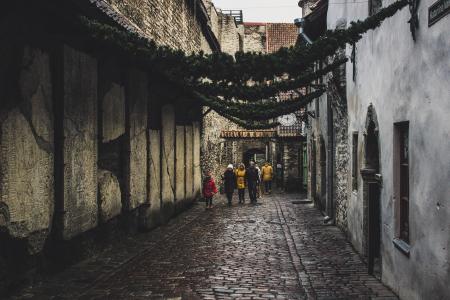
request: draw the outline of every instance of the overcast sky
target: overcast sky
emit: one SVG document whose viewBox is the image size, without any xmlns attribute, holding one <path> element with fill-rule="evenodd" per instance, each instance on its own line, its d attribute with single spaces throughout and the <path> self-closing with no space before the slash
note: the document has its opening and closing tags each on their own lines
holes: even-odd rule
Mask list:
<svg viewBox="0 0 450 300">
<path fill-rule="evenodd" d="M 216 7 L 223 9 L 234 9 L 243 10 L 244 18 L 244 22 L 279 22 L 292 23 L 295 18 L 301 17 L 301 10 L 298 6 L 298 0 L 212 0 Z"/>
</svg>

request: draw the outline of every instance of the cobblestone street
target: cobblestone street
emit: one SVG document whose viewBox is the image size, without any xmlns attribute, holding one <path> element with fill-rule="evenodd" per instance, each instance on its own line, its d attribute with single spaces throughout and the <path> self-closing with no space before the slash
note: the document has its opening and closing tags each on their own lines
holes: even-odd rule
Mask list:
<svg viewBox="0 0 450 300">
<path fill-rule="evenodd" d="M 166 225 L 146 234 L 142 234 L 104 252 L 99 255 L 72 267 L 41 284 L 22 291 L 15 299 L 31 298 L 40 299 L 62 298 L 68 299 L 214 299 L 396 299 L 396 297 L 375 278 L 367 274 L 366 268 L 337 227 L 323 225 L 320 213 L 311 204 L 296 204 L 292 202 L 301 198 L 297 195 L 274 195 L 263 198 L 260 205 L 254 206 L 250 205 L 227 207 L 221 198 L 213 209 L 205 211 L 201 202 Z"/>
</svg>

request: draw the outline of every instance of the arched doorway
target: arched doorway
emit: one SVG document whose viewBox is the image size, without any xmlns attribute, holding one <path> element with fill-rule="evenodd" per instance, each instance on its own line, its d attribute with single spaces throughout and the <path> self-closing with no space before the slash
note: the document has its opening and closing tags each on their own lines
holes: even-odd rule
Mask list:
<svg viewBox="0 0 450 300">
<path fill-rule="evenodd" d="M 244 152 L 243 159 L 243 163 L 248 167 L 250 163 L 250 161 L 254 161 L 255 162 L 261 166 L 266 160 L 266 151 L 265 149 L 253 148 L 255 149 L 250 149 Z"/>
<path fill-rule="evenodd" d="M 364 210 L 364 230 L 365 234 L 364 239 L 368 265 L 368 272 L 381 277 L 381 205 L 380 198 L 382 183 L 380 172 L 379 128 L 375 110 L 372 104 L 368 108 L 366 123 L 365 142 L 365 165 L 361 172 L 364 184 L 363 188 Z"/>
</svg>

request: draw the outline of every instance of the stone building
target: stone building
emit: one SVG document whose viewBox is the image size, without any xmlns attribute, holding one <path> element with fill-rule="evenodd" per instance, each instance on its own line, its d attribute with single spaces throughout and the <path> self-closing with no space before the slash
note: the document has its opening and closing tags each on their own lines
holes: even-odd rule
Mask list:
<svg viewBox="0 0 450 300">
<path fill-rule="evenodd" d="M 50 1 L 16 1 L 5 3 L 1 14 L 0 77 L 0 291 L 7 285 L 40 266 L 70 261 L 95 246 L 96 242 L 105 238 L 105 232 L 148 230 L 167 220 L 190 205 L 200 192 L 201 186 L 200 153 L 201 125 L 201 107 L 193 105 L 191 111 L 179 111 L 175 103 L 185 97 L 157 73 L 131 60 L 123 53 L 77 31 L 76 25 L 79 15 L 99 21 L 186 52 L 203 52 L 221 51 L 216 27 L 212 26 L 206 5 L 201 1 L 156 0 L 143 2 L 131 0 L 121 1 L 64 0 L 56 2 Z"/>
<path fill-rule="evenodd" d="M 352 59 L 345 65 L 345 75 L 337 76 L 345 82 L 328 84 L 329 92 L 318 101 L 309 106 L 308 110 L 314 116 L 309 119 L 311 128 L 308 132 L 310 161 L 309 180 L 309 197 L 325 204 L 325 211 L 346 233 L 353 246 L 366 260 L 369 272 L 377 276 L 403 299 L 445 299 L 449 298 L 450 264 L 450 212 L 447 201 L 449 195 L 450 131 L 448 127 L 450 70 L 449 38 L 450 16 L 442 1 L 420 1 L 418 8 L 418 27 L 408 24 L 414 9 L 405 8 L 387 20 L 378 28 L 365 34 L 362 40 L 354 46 L 348 46 L 344 54 Z M 300 1 L 306 8 L 304 32 L 308 35 L 308 26 L 320 19 L 327 29 L 345 28 L 353 21 L 364 19 L 387 4 L 378 0 L 358 3 L 346 2 L 338 6 L 324 1 L 314 2 Z M 331 74 L 323 80 L 334 80 L 336 74 Z M 330 133 L 332 129 L 333 140 L 326 139 Z M 325 203 L 319 198 L 325 194 Z"/>
</svg>

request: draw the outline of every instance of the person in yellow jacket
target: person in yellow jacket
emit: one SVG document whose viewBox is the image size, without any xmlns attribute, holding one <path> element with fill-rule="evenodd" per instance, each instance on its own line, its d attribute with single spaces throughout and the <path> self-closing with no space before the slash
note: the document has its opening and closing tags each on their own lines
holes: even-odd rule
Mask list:
<svg viewBox="0 0 450 300">
<path fill-rule="evenodd" d="M 239 204 L 241 203 L 245 203 L 245 198 L 246 178 L 246 170 L 244 164 L 241 163 L 236 171 L 236 176 L 238 193 L 239 197 Z"/>
<path fill-rule="evenodd" d="M 267 162 L 266 162 L 262 169 L 261 174 L 262 172 L 262 181 L 264 182 L 265 192 L 266 194 L 271 193 L 272 184 L 273 174 L 273 169 L 271 165 Z"/>
</svg>

